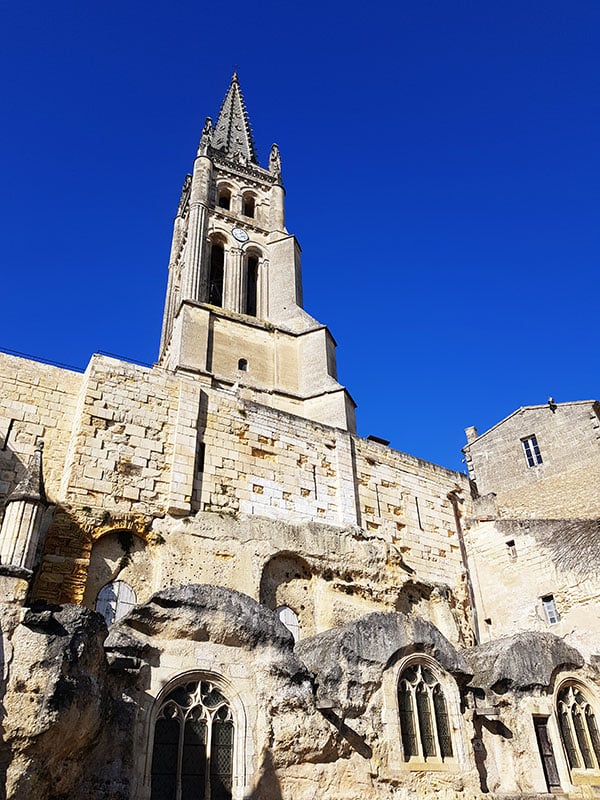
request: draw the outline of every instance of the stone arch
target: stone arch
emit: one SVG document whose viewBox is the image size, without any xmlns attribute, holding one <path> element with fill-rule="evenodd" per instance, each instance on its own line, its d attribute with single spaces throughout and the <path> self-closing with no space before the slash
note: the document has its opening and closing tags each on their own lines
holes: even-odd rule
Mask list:
<svg viewBox="0 0 600 800">
<path fill-rule="evenodd" d="M 253 189 L 250 188 L 242 190 L 242 212 L 243 216 L 254 219 L 256 215 L 258 199 L 257 192 Z"/>
<path fill-rule="evenodd" d="M 246 248 L 243 259 L 243 275 L 242 282 L 243 312 L 250 316 L 262 316 L 263 297 L 261 276 L 264 260 L 263 252 L 256 245 L 252 244 Z"/>
<path fill-rule="evenodd" d="M 313 571 L 307 561 L 292 552 L 283 551 L 272 556 L 264 565 L 260 583 L 260 602 L 274 611 L 284 606 L 290 608 L 298 617 L 300 628 L 300 637 L 310 636 L 315 632 L 314 583 Z"/>
<path fill-rule="evenodd" d="M 82 603 L 88 607 L 94 609 L 100 591 L 108 584 L 115 581 L 122 581 L 129 585 L 139 601 L 145 600 L 152 585 L 152 563 L 147 546 L 147 538 L 144 531 L 133 527 L 112 526 L 110 529 L 99 532 L 93 538 L 87 568 L 85 587 Z"/>
<path fill-rule="evenodd" d="M 153 754 L 155 745 L 154 738 L 157 720 L 161 709 L 165 701 L 174 690 L 187 684 L 205 682 L 210 683 L 223 694 L 231 709 L 234 726 L 233 771 L 235 782 L 240 786 L 245 786 L 247 782 L 247 739 L 248 723 L 246 710 L 239 693 L 234 684 L 224 674 L 204 669 L 190 669 L 172 675 L 162 686 L 154 699 L 148 718 L 145 737 L 146 741 L 144 773 L 144 785 L 150 790 Z"/>
<path fill-rule="evenodd" d="M 237 187 L 230 181 L 226 180 L 221 180 L 217 182 L 216 189 L 216 206 L 225 210 L 232 211 L 232 200 L 237 191 Z"/>
<path fill-rule="evenodd" d="M 79 509 L 57 506 L 45 537 L 41 562 L 32 588 L 31 597 L 53 603 L 66 604 L 83 604 L 92 552 L 96 542 L 112 532 L 124 531 L 144 543 L 148 542 L 148 536 L 152 519 L 139 515 L 111 515 L 104 510 L 85 507 Z"/>
</svg>

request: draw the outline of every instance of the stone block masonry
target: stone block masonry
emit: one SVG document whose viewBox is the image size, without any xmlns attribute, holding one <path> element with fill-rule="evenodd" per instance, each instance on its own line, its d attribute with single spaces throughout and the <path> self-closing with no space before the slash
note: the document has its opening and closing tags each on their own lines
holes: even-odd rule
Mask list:
<svg viewBox="0 0 600 800">
<path fill-rule="evenodd" d="M 48 455 L 45 462 L 44 474 L 47 491 L 51 498 L 56 498 L 62 478 L 70 435 L 83 376 L 77 372 L 37 362 L 0 352 L 0 499 L 6 497 L 19 481 L 38 439 L 44 438 Z"/>
<path fill-rule="evenodd" d="M 394 549 L 419 580 L 457 587 L 463 570 L 452 507 L 446 495 L 455 489 L 467 496 L 466 477 L 349 433 L 244 399 L 243 393 L 229 385 L 156 367 L 151 369 L 95 355 L 84 375 L 4 355 L 2 418 L 6 449 L 0 451 L 4 497 L 11 490 L 38 436 L 46 438 L 45 469 L 50 500 L 68 510 L 68 523 L 58 514 L 48 535 L 42 582 L 54 586 L 53 599 L 81 598 L 94 531 L 82 537 L 77 532 L 91 515 L 99 522 L 108 517 L 127 529 L 132 518 L 149 520 L 164 516 L 184 517 L 199 511 L 315 523 L 361 531 L 361 536 Z"/>
</svg>

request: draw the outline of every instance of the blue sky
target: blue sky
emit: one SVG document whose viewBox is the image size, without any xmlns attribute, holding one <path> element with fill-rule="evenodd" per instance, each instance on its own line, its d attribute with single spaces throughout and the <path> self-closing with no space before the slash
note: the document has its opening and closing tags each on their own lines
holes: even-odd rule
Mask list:
<svg viewBox="0 0 600 800">
<path fill-rule="evenodd" d="M 329 1 L 297 4 L 165 2 L 24 2 L 0 5 L 0 66 L 3 74 L 2 111 L 0 251 L 4 266 L 0 347 L 80 367 L 99 349 L 149 363 L 157 356 L 172 223 L 183 177 L 190 169 L 205 115 L 215 117 L 236 64 L 262 164 L 274 140 L 280 145 L 287 196 L 287 222 L 303 248 L 305 308 L 331 329 L 338 343 L 339 376 L 357 401 L 359 432 L 389 438 L 393 447 L 460 470 L 464 426 L 475 424 L 481 432 L 521 405 L 600 397 L 597 327 L 600 248 L 599 2 L 545 0 L 493 3 L 428 0 L 362 5 Z"/>
</svg>

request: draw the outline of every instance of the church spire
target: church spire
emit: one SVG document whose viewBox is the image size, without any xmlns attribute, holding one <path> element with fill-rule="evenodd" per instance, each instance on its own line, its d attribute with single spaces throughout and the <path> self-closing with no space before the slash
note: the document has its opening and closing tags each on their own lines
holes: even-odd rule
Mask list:
<svg viewBox="0 0 600 800">
<path fill-rule="evenodd" d="M 214 150 L 220 151 L 229 158 L 240 157 L 246 162 L 258 163 L 251 130 L 245 105 L 239 83 L 237 72 L 234 72 L 229 87 L 222 105 L 212 138 L 212 146 Z"/>
</svg>

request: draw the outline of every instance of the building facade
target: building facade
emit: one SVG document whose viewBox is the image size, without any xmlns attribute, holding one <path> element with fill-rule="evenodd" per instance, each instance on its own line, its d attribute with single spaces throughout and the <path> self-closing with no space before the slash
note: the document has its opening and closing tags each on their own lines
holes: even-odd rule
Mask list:
<svg viewBox="0 0 600 800">
<path fill-rule="evenodd" d="M 589 558 L 588 589 L 582 589 L 576 548 L 565 569 L 541 542 L 553 523 L 528 494 L 506 500 L 530 485 L 512 477 L 502 442 L 518 436 L 524 455 L 537 468 L 550 448 L 543 408 L 531 410 L 524 433 L 495 434 L 471 435 L 467 449 L 470 478 L 356 435 L 353 398 L 337 380 L 334 338 L 302 308 L 301 248 L 286 228 L 280 153 L 273 144 L 267 168 L 258 163 L 238 78 L 234 74 L 215 125 L 207 118 L 191 173 L 185 179 L 175 220 L 159 361 L 151 369 L 96 354 L 83 374 L 0 353 L 0 599 L 3 667 L 1 764 L 7 798 L 149 800 L 320 800 L 561 794 L 593 798 L 600 783 L 600 739 L 595 719 L 600 702 L 595 643 L 597 603 L 595 567 Z M 598 410 L 594 404 L 561 404 L 551 413 L 568 430 Z M 572 587 L 577 613 L 557 619 L 563 585 Z M 593 553 L 594 502 L 588 490 L 586 543 Z M 545 477 L 554 482 L 574 466 L 557 458 Z M 531 621 L 531 597 L 548 616 Z M 542 574 L 551 562 L 559 584 Z M 522 594 L 530 573 L 540 579 Z"/>
</svg>

